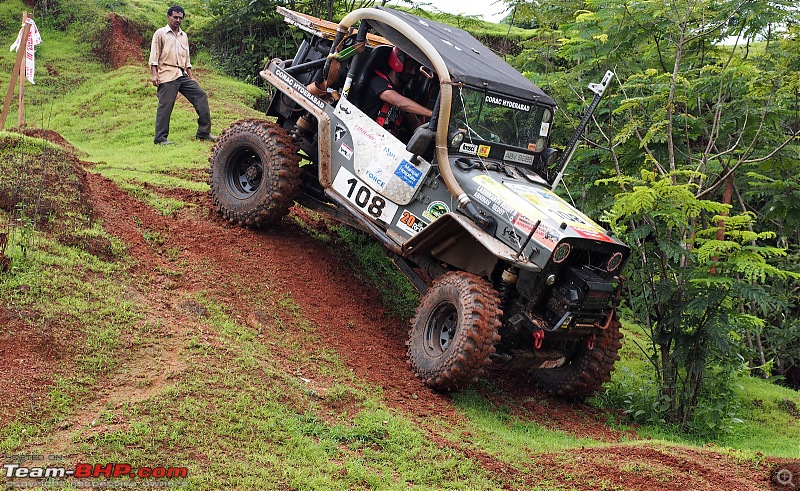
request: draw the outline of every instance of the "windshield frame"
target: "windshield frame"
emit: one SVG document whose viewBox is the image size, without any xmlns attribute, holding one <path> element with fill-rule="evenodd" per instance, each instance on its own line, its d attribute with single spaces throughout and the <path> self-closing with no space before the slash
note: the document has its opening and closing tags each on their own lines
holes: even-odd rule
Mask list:
<svg viewBox="0 0 800 491">
<path fill-rule="evenodd" d="M 464 84 L 454 87 L 449 125 L 450 131 L 465 130 L 464 142 L 467 150 L 460 153 L 472 153 L 470 145 L 485 144 L 512 148 L 533 154 L 539 154 L 549 146 L 553 119 L 556 107 L 544 104 L 534 100 L 525 100 Z"/>
</svg>

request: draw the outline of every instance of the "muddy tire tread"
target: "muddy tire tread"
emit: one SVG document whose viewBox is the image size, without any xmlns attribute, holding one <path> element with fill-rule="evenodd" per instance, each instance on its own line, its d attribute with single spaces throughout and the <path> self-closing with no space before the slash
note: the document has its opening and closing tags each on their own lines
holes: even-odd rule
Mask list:
<svg viewBox="0 0 800 491">
<path fill-rule="evenodd" d="M 490 357 L 495 351 L 495 346 L 500 340 L 499 329 L 502 312 L 499 307 L 498 295 L 489 282 L 473 274 L 462 272 L 452 272 L 444 275 L 434 281 L 417 309 L 409 334 L 408 353 L 410 363 L 414 372 L 427 386 L 440 391 L 447 391 L 462 388 L 476 381 L 485 372 L 485 368 L 491 363 Z M 424 350 L 420 345 L 427 317 L 440 303 L 445 292 L 457 292 L 458 300 L 463 308 L 459 317 L 462 319 L 451 345 L 438 364 L 431 366 L 426 362 Z"/>
<path fill-rule="evenodd" d="M 533 371 L 539 388 L 551 394 L 568 400 L 581 401 L 592 396 L 602 388 L 602 384 L 609 381 L 614 368 L 615 362 L 620 360 L 618 352 L 622 345 L 620 341 L 623 336 L 620 330 L 620 324 L 615 317 L 607 329 L 597 332 L 593 351 L 581 346 L 575 358 L 566 366 L 554 369 L 537 369 Z"/>
<path fill-rule="evenodd" d="M 259 119 L 243 119 L 234 123 L 221 134 L 209 158 L 209 174 L 210 194 L 213 205 L 228 222 L 241 226 L 256 227 L 273 224 L 279 221 L 289 212 L 301 184 L 298 149 L 287 132 L 275 123 Z M 258 190 L 247 200 L 247 206 L 233 206 L 233 200 L 226 188 L 225 177 L 226 167 L 225 156 L 243 145 L 254 146 L 261 157 L 263 170 L 262 180 Z"/>
</svg>

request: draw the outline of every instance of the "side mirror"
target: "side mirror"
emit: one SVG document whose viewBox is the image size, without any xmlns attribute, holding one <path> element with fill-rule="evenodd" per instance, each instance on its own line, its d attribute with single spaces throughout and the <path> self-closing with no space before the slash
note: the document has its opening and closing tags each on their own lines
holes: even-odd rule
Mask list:
<svg viewBox="0 0 800 491">
<path fill-rule="evenodd" d="M 435 131 L 431 130 L 427 125 L 422 125 L 417 128 L 406 146 L 406 150 L 413 154 L 413 161 L 417 161 L 417 156 L 425 154 L 434 142 L 435 138 Z"/>
</svg>

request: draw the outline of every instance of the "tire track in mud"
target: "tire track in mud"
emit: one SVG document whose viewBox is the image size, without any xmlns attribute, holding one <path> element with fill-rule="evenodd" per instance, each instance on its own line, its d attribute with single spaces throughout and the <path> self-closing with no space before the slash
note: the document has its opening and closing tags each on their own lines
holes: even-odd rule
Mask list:
<svg viewBox="0 0 800 491">
<path fill-rule="evenodd" d="M 207 195 L 186 192 L 182 198 L 198 206 L 167 218 L 121 190 L 112 181 L 92 173 L 88 177 L 96 215 L 108 232 L 117 236 L 128 245 L 130 255 L 138 261 L 137 274 L 151 274 L 154 270 L 174 268 L 174 264 L 159 255 L 143 236 L 144 232 L 157 233 L 164 242 L 161 247 L 180 251 L 180 257 L 190 265 L 203 264 L 202 268 L 188 267 L 180 279 L 163 278 L 174 293 L 210 289 L 236 307 L 244 318 L 259 309 L 236 291 L 236 284 L 261 284 L 289 295 L 302 309 L 304 316 L 316 326 L 316 332 L 327 346 L 335 349 L 357 376 L 382 388 L 388 404 L 423 417 L 433 414 L 456 415 L 448 396 L 432 392 L 415 377 L 407 364 L 405 343 L 408 330 L 407 323 L 387 314 L 377 293 L 359 282 L 347 265 L 341 264 L 328 248 L 285 220 L 280 228 L 255 230 L 230 226 L 211 211 Z"/>
</svg>

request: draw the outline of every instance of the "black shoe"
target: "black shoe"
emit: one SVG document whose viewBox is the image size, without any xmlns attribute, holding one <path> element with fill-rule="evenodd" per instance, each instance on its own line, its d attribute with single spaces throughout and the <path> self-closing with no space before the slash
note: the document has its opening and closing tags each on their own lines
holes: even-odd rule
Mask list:
<svg viewBox="0 0 800 491">
<path fill-rule="evenodd" d="M 170 145 L 174 142 L 172 142 L 168 140 L 164 139 L 164 140 L 153 142 L 157 145 Z"/>
<path fill-rule="evenodd" d="M 218 138 L 210 133 L 205 133 L 207 134 L 197 134 L 196 137 L 199 140 L 208 140 L 206 141 L 216 142 Z"/>
</svg>

